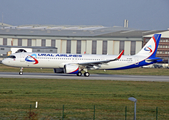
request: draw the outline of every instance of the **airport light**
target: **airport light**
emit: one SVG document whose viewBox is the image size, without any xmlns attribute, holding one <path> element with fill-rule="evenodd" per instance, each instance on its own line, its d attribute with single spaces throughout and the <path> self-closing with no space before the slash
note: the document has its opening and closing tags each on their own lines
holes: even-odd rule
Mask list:
<svg viewBox="0 0 169 120">
<path fill-rule="evenodd" d="M 136 120 L 136 105 L 137 99 L 133 97 L 130 97 L 127 99 L 134 102 L 134 120 Z"/>
</svg>

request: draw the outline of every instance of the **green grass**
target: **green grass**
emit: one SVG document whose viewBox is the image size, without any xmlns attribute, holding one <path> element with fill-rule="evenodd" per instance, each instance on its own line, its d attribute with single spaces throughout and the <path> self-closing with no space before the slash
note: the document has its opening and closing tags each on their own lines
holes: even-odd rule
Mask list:
<svg viewBox="0 0 169 120">
<path fill-rule="evenodd" d="M 125 106 L 127 106 L 127 118 L 132 120 L 133 116 L 133 103 L 127 99 L 130 97 L 134 97 L 138 99 L 137 106 L 137 119 L 155 119 L 156 107 L 160 108 L 159 109 L 159 119 L 166 120 L 169 118 L 169 82 L 141 82 L 107 81 L 102 81 L 92 80 L 88 81 L 82 80 L 74 80 L 36 79 L 28 79 L 6 78 L 0 78 L 0 118 L 7 120 L 27 120 L 31 115 L 31 119 L 62 119 L 63 106 L 64 104 L 64 114 L 65 120 L 84 120 L 93 119 L 94 104 L 96 108 L 96 120 L 104 120 L 102 119 L 110 120 L 114 119 L 123 120 L 125 112 Z M 110 74 L 143 75 L 154 75 L 169 76 L 169 69 L 165 69 L 135 68 L 135 69 L 108 71 L 99 70 L 90 71 L 91 74 Z M 24 68 L 24 72 L 32 72 L 49 73 L 53 73 L 52 69 L 25 68 Z M 19 68 L 10 67 L 0 64 L 0 72 L 19 72 Z M 40 103 L 38 109 L 34 108 L 36 100 Z M 29 113 L 31 104 L 31 114 Z"/>
<path fill-rule="evenodd" d="M 103 70 L 90 70 L 89 72 L 92 74 L 112 74 L 127 75 L 152 75 L 165 76 L 169 76 L 169 69 L 164 69 L 160 68 L 162 69 L 146 68 L 134 68 L 134 69 L 118 70 L 108 70 L 104 72 Z M 53 73 L 53 69 L 47 69 L 31 68 L 24 68 L 23 72 L 33 72 L 48 73 Z M 20 68 L 11 67 L 5 66 L 1 64 L 0 65 L 0 72 L 19 72 Z"/>
<path fill-rule="evenodd" d="M 16 119 L 20 120 L 25 119 L 29 119 L 29 115 L 30 105 L 32 105 L 31 111 L 35 114 L 34 118 L 41 119 L 61 119 L 63 104 L 65 107 L 64 115 L 66 120 L 84 120 L 93 119 L 94 104 L 96 108 L 96 120 L 100 120 L 104 119 L 108 120 L 117 119 L 124 120 L 124 114 L 125 106 L 129 107 L 128 108 L 128 119 L 133 119 L 133 103 L 127 99 L 130 97 L 134 97 L 138 99 L 137 106 L 137 119 L 144 119 L 148 120 L 151 119 L 155 119 L 156 107 L 159 107 L 159 119 L 166 120 L 169 118 L 169 82 L 141 82 L 107 81 L 101 81 L 93 80 L 89 81 L 81 80 L 61 80 L 47 79 L 49 80 L 41 79 L 28 79 L 6 78 L 0 78 L 0 117 L 3 119 Z M 38 110 L 34 108 L 36 100 L 39 104 Z"/>
</svg>

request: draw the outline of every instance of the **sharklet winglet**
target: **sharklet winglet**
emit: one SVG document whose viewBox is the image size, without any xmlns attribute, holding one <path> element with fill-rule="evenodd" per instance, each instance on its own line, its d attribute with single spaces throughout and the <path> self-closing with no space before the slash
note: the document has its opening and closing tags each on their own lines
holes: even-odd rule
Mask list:
<svg viewBox="0 0 169 120">
<path fill-rule="evenodd" d="M 124 52 L 124 49 L 119 55 L 117 58 L 118 59 L 122 58 L 121 57 Z"/>
</svg>

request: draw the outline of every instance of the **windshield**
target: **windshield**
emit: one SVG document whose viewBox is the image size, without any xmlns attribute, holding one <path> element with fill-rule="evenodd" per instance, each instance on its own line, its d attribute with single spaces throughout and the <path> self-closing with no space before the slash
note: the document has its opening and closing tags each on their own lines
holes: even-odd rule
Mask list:
<svg viewBox="0 0 169 120">
<path fill-rule="evenodd" d="M 6 58 L 10 58 L 15 59 L 17 57 L 13 55 L 11 55 Z"/>
</svg>

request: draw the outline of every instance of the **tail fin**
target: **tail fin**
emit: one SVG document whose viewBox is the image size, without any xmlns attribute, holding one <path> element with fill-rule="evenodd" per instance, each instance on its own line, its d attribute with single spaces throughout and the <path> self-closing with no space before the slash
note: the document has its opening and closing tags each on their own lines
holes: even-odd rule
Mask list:
<svg viewBox="0 0 169 120">
<path fill-rule="evenodd" d="M 143 56 L 147 56 L 147 58 L 151 58 L 150 57 L 154 58 L 156 55 L 157 50 L 158 46 L 161 36 L 161 34 L 154 34 L 154 35 L 147 43 L 141 50 L 140 52 L 135 55 Z"/>
</svg>

